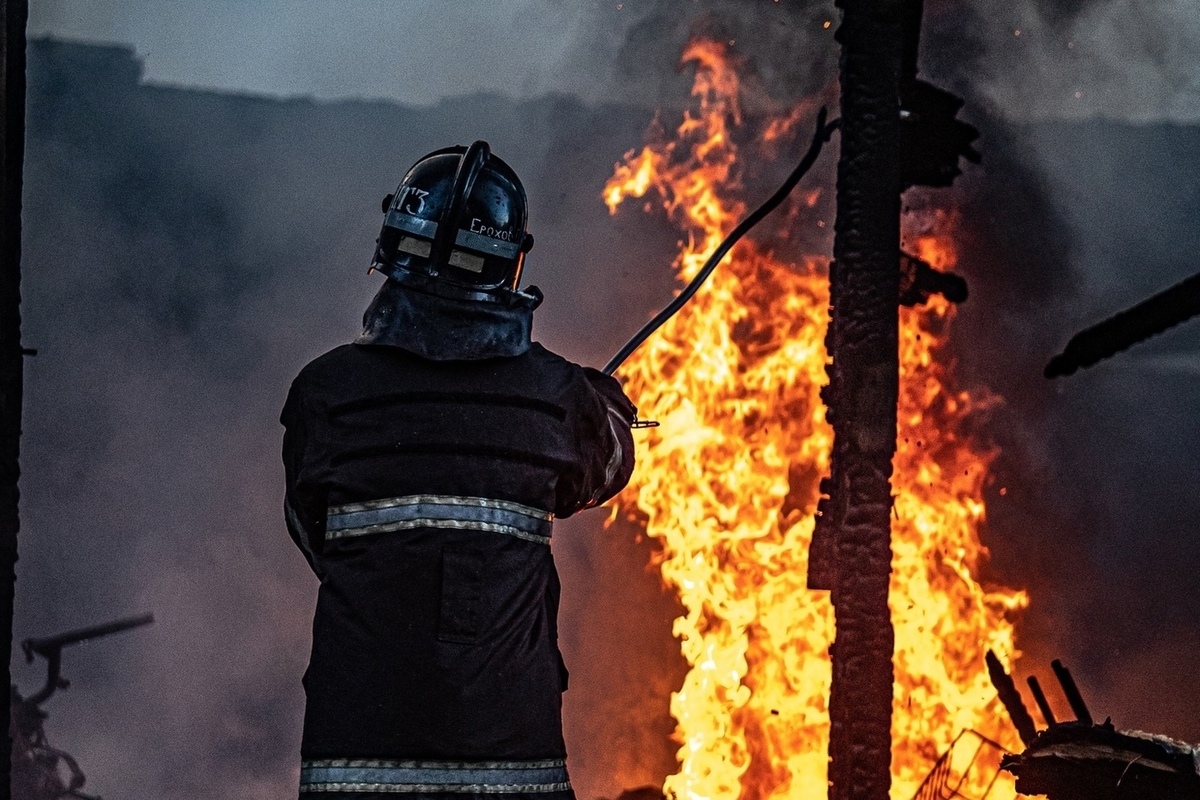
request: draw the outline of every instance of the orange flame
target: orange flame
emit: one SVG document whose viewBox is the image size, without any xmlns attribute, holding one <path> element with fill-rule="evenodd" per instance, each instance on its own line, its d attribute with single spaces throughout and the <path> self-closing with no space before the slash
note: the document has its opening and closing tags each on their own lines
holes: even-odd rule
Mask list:
<svg viewBox="0 0 1200 800">
<path fill-rule="evenodd" d="M 743 241 L 687 306 L 631 358 L 620 372 L 643 417 L 659 420 L 639 449 L 639 466 L 620 503 L 644 516 L 647 534 L 660 541 L 662 579 L 677 592 L 686 613 L 673 624 L 690 670 L 670 703 L 677 725 L 679 771 L 666 779 L 664 790 L 670 797 L 710 800 L 823 797 L 827 786 L 829 647 L 835 633 L 828 595 L 806 589 L 807 558 L 820 478 L 828 473 L 832 439 L 818 391 L 827 380 L 823 340 L 828 319 L 827 258 L 816 254 L 784 258 L 753 242 Z M 986 674 L 983 656 L 989 647 L 1008 660 L 1016 657 L 1012 619 L 1027 602 L 1023 592 L 983 588 L 976 577 L 984 551 L 977 531 L 986 511 L 980 496 L 992 454 L 972 446 L 971 423 L 991 400 L 955 389 L 942 343 L 954 309 L 938 297 L 922 309 L 902 310 L 900 403 L 894 485 L 892 615 L 896 631 L 892 798 L 910 798 L 937 758 L 963 729 L 973 729 L 1012 748 L 1014 743 Z M 742 124 L 737 75 L 721 43 L 693 40 L 682 57 L 695 65 L 697 112 L 686 114 L 675 140 L 628 153 L 605 188 L 604 197 L 612 213 L 627 198 L 655 196 L 688 237 L 675 266 L 687 281 L 747 209 L 738 195 L 740 169 L 733 135 Z M 921 256 L 938 267 L 954 266 L 953 213 L 926 214 L 914 242 Z M 973 777 L 963 789 L 981 797 L 991 774 Z M 812 189 L 795 213 L 811 215 L 820 193 Z M 1011 783 L 1001 781 L 989 797 L 1014 797 Z"/>
</svg>

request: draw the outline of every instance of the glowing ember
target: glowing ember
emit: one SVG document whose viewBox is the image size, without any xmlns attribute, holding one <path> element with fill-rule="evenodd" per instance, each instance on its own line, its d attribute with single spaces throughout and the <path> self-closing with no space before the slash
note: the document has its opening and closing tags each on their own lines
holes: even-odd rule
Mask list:
<svg viewBox="0 0 1200 800">
<path fill-rule="evenodd" d="M 646 532 L 662 543 L 661 572 L 687 611 L 673 626 L 691 670 L 671 701 L 680 743 L 678 773 L 667 778 L 664 790 L 679 798 L 718 800 L 825 797 L 828 733 L 829 647 L 835 630 L 828 595 L 806 590 L 807 557 L 820 477 L 828 473 L 832 436 L 818 392 L 826 379 L 823 340 L 828 317 L 826 256 L 798 255 L 786 261 L 765 247 L 745 240 L 683 311 L 640 349 L 620 372 L 643 417 L 660 421 L 639 449 L 639 468 L 620 502 L 645 518 Z M 981 497 L 990 455 L 973 448 L 967 427 L 982 401 L 953 387 L 940 346 L 954 309 L 937 297 L 921 310 L 902 310 L 899 448 L 895 459 L 892 606 L 896 630 L 893 798 L 910 798 L 937 758 L 963 729 L 973 729 L 1012 748 L 1017 744 L 987 678 L 983 656 L 988 647 L 1009 660 L 1015 656 L 1011 618 L 1027 601 L 1021 591 L 985 591 L 974 576 L 985 553 L 977 532 L 985 511 Z M 693 41 L 682 56 L 697 69 L 693 92 L 699 110 L 686 114 L 675 141 L 630 153 L 604 190 L 611 211 L 628 197 L 656 197 L 688 237 L 677 264 L 681 278 L 688 280 L 743 213 L 734 135 L 741 124 L 737 76 L 719 42 Z M 926 214 L 909 245 L 936 267 L 953 267 L 952 213 Z M 799 192 L 794 215 L 811 215 L 819 194 Z M 979 797 L 992 776 L 989 772 L 966 792 Z M 989 797 L 1013 797 L 1011 783 L 1000 783 Z"/>
</svg>

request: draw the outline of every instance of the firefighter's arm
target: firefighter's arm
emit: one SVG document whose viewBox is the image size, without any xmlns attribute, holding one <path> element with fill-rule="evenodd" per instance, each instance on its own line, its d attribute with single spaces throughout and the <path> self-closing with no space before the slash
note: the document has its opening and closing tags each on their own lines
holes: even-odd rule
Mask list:
<svg viewBox="0 0 1200 800">
<path fill-rule="evenodd" d="M 586 488 L 587 500 L 584 507 L 590 507 L 601 504 L 616 494 L 629 482 L 634 466 L 634 448 L 631 428 L 636 415 L 636 408 L 623 392 L 617 380 L 593 368 L 585 368 L 584 372 L 588 382 L 603 408 L 603 418 L 598 427 L 597 436 L 598 440 L 594 458 L 596 462 L 589 471 L 591 485 Z"/>
<path fill-rule="evenodd" d="M 310 493 L 303 491 L 300 484 L 308 438 L 308 429 L 305 409 L 294 384 L 281 415 L 281 421 L 285 428 L 283 443 L 283 455 L 286 483 L 284 506 L 285 521 L 289 534 L 317 576 L 321 575 L 319 562 L 324 536 L 323 501 L 309 497 Z"/>
</svg>

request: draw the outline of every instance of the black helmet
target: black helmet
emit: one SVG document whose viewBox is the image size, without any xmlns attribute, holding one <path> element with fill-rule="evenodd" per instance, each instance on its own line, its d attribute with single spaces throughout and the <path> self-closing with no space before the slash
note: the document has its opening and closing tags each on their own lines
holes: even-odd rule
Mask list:
<svg viewBox="0 0 1200 800">
<path fill-rule="evenodd" d="M 469 147 L 458 146 L 438 150 L 421 158 L 407 171 L 395 193 L 383 199 L 385 217 L 371 266 L 395 281 L 432 294 L 466 300 L 502 300 L 517 289 L 526 253 L 532 248 L 533 237 L 527 233 L 527 197 L 518 176 L 503 160 L 491 154 L 488 143 L 478 140 Z"/>
</svg>

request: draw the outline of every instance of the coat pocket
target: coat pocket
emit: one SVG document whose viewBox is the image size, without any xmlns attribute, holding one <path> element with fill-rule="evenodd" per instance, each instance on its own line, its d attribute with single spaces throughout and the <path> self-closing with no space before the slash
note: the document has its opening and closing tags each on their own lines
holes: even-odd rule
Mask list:
<svg viewBox="0 0 1200 800">
<path fill-rule="evenodd" d="M 484 552 L 476 549 L 453 547 L 445 547 L 442 553 L 442 582 L 438 632 L 439 641 L 452 643 L 473 644 L 477 643 L 482 633 Z"/>
</svg>

